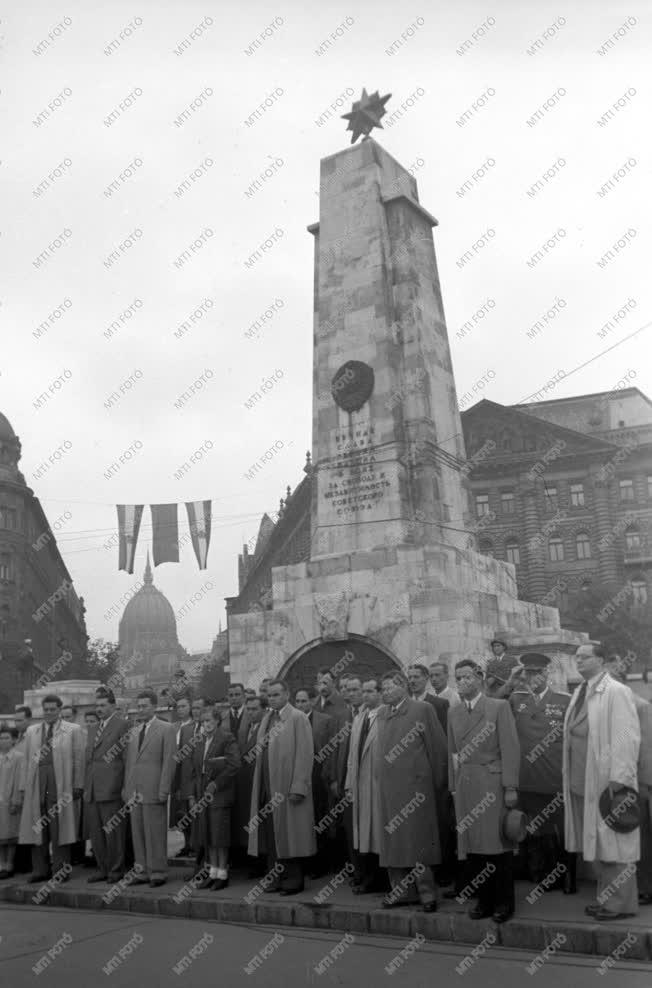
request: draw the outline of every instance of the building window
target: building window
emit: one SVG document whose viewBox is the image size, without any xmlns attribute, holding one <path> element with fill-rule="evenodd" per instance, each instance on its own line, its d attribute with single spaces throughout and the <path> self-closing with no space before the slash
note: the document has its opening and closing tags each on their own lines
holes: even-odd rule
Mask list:
<svg viewBox="0 0 652 988">
<path fill-rule="evenodd" d="M 518 542 L 515 540 L 506 541 L 506 553 L 507 561 L 516 565 L 520 565 L 520 554 Z"/>
<path fill-rule="evenodd" d="M 545 490 L 545 498 L 546 508 L 549 510 L 557 510 L 558 504 L 558 494 L 556 486 L 548 486 Z"/>
<path fill-rule="evenodd" d="M 633 479 L 624 479 L 619 482 L 620 492 L 620 501 L 634 501 L 634 494 Z"/>
<path fill-rule="evenodd" d="M 639 531 L 634 527 L 629 527 L 625 532 L 625 544 L 627 552 L 635 552 L 641 550 L 641 536 Z"/>
<path fill-rule="evenodd" d="M 503 514 L 513 514 L 515 510 L 515 501 L 513 492 L 509 491 L 505 491 L 501 493 L 501 509 Z"/>
<path fill-rule="evenodd" d="M 648 598 L 647 585 L 644 579 L 639 578 L 631 581 L 632 591 L 632 600 L 633 604 L 639 606 L 647 604 Z"/>
<path fill-rule="evenodd" d="M 2 553 L 0 556 L 0 580 L 10 580 L 13 578 L 12 565 L 12 559 L 10 554 L 6 553 Z"/>
<path fill-rule="evenodd" d="M 564 548 L 562 540 L 557 536 L 553 536 L 549 541 L 549 557 L 550 561 L 560 562 L 564 560 Z"/>
<path fill-rule="evenodd" d="M 477 517 L 481 517 L 489 514 L 489 494 L 479 494 L 475 496 L 476 514 Z"/>
<path fill-rule="evenodd" d="M 488 540 L 481 540 L 479 545 L 479 549 L 480 553 L 489 556 L 494 557 L 494 548 L 492 542 Z"/>
<path fill-rule="evenodd" d="M 589 537 L 587 533 L 579 533 L 576 538 L 576 550 L 578 559 L 591 559 L 591 546 Z"/>
<path fill-rule="evenodd" d="M 570 485 L 571 506 L 576 507 L 580 507 L 585 505 L 584 487 L 582 483 L 576 483 Z"/>
<path fill-rule="evenodd" d="M 16 511 L 14 508 L 4 507 L 0 507 L 0 528 L 14 530 L 16 529 Z"/>
</svg>

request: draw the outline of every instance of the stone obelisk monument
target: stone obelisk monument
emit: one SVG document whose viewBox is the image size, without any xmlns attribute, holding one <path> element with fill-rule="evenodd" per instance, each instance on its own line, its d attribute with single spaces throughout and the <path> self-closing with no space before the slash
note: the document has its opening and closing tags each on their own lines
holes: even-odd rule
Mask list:
<svg viewBox="0 0 652 988">
<path fill-rule="evenodd" d="M 438 222 L 420 203 L 415 178 L 367 134 L 378 125 L 386 97 L 364 95 L 347 117 L 354 141 L 364 133 L 362 142 L 321 160 L 319 222 L 308 228 L 314 237 L 314 329 L 311 554 L 308 562 L 272 569 L 273 609 L 232 616 L 228 625 L 232 672 L 245 681 L 280 672 L 297 680 L 298 665 L 325 642 L 337 643 L 353 663 L 362 642 L 401 666 L 446 655 L 451 663 L 465 655 L 486 659 L 489 640 L 499 633 L 522 652 L 538 645 L 554 658 L 553 682 L 565 683 L 569 655 L 584 637 L 560 629 L 558 610 L 518 600 L 514 566 L 474 552 L 467 505 L 465 454 L 432 231 Z"/>
</svg>

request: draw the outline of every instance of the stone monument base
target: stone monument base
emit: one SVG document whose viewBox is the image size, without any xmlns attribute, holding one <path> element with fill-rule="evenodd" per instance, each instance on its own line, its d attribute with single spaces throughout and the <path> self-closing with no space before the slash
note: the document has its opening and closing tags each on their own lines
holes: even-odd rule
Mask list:
<svg viewBox="0 0 652 988">
<path fill-rule="evenodd" d="M 308 562 L 272 568 L 272 607 L 229 616 L 229 640 L 231 679 L 256 686 L 263 677 L 281 675 L 293 687 L 315 684 L 315 654 L 331 657 L 321 665 L 332 665 L 332 658 L 339 656 L 337 673 L 360 662 L 368 673 L 377 652 L 377 674 L 394 665 L 404 669 L 413 662 L 431 663 L 440 657 L 447 661 L 452 675 L 455 662 L 468 656 L 484 665 L 490 655 L 491 638 L 503 637 L 514 655 L 540 649 L 552 658 L 550 682 L 563 691 L 578 678 L 571 655 L 589 636 L 560 629 L 558 609 L 518 600 L 514 566 L 468 549 L 437 543 L 420 546 L 405 544 L 316 558 Z"/>
</svg>

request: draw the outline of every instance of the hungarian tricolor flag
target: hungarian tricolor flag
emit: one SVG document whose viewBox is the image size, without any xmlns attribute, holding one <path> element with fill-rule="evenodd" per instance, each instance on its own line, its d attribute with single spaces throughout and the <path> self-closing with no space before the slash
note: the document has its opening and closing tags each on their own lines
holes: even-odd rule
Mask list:
<svg viewBox="0 0 652 988">
<path fill-rule="evenodd" d="M 167 562 L 179 562 L 179 549 L 177 503 L 165 504 L 151 505 L 152 525 L 152 542 L 154 566 Z"/>
<path fill-rule="evenodd" d="M 211 528 L 211 500 L 186 503 L 189 525 L 193 546 L 198 563 L 200 569 L 206 569 L 207 558 L 210 540 Z"/>
<path fill-rule="evenodd" d="M 119 533 L 119 568 L 133 575 L 135 553 L 144 505 L 116 505 L 117 509 Z"/>
</svg>

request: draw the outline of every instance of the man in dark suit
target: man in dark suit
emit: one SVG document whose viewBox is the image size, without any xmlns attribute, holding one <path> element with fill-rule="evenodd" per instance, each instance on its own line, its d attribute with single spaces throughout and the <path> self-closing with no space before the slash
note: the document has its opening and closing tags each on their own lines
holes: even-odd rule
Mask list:
<svg viewBox="0 0 652 988">
<path fill-rule="evenodd" d="M 123 797 L 131 812 L 131 828 L 134 842 L 135 866 L 140 875 L 131 879 L 131 884 L 143 884 L 148 874 L 150 887 L 158 887 L 165 884 L 167 873 L 167 805 L 175 768 L 174 758 L 176 737 L 173 725 L 156 717 L 158 698 L 154 690 L 144 689 L 137 697 L 138 730 L 133 732 L 127 751 Z"/>
<path fill-rule="evenodd" d="M 124 783 L 125 758 L 130 735 L 129 725 L 116 709 L 114 691 L 102 685 L 95 691 L 96 707 L 99 723 L 89 728 L 86 749 L 84 796 L 84 808 L 90 840 L 97 864 L 97 872 L 89 877 L 88 882 L 93 883 L 104 881 L 117 882 L 123 877 L 125 870 L 125 855 L 126 821 L 120 812 L 122 805 L 121 793 Z"/>
<path fill-rule="evenodd" d="M 235 798 L 232 810 L 232 827 L 231 836 L 233 861 L 233 848 L 237 849 L 241 858 L 246 854 L 249 838 L 246 827 L 250 819 L 251 798 L 256 758 L 256 748 L 258 727 L 265 712 L 261 697 L 248 697 L 246 704 L 246 714 L 248 722 L 247 736 L 241 748 L 241 761 L 235 783 Z M 256 862 L 251 862 L 251 879 L 265 873 Z"/>
<path fill-rule="evenodd" d="M 323 668 L 318 671 L 316 688 L 319 696 L 315 709 L 332 718 L 332 728 L 335 733 L 346 720 L 348 709 L 346 701 L 342 695 L 336 690 L 334 676 L 329 668 Z"/>
<path fill-rule="evenodd" d="M 348 739 L 350 735 L 352 720 L 351 709 L 346 700 L 335 688 L 335 678 L 330 668 L 323 668 L 318 671 L 317 680 L 317 692 L 320 696 L 314 708 L 331 719 L 330 732 L 325 755 L 331 762 L 329 793 L 329 805 L 335 805 L 344 795 L 344 786 L 348 755 Z M 346 836 L 343 827 L 341 813 L 332 828 L 338 835 L 337 841 L 332 846 L 332 858 L 328 866 L 336 870 L 341 868 L 346 858 Z M 320 755 L 317 751 L 316 756 L 318 760 L 323 760 Z"/>
<path fill-rule="evenodd" d="M 334 799 L 339 798 L 339 791 L 338 780 L 341 776 L 342 787 L 345 779 L 348 750 L 346 743 L 348 734 L 344 728 L 352 719 L 351 709 L 346 700 L 335 688 L 335 683 L 331 670 L 326 668 L 319 670 L 317 678 L 317 692 L 319 696 L 314 708 L 317 712 L 330 718 L 328 743 L 332 743 L 332 751 L 329 755 L 333 762 L 330 783 L 331 795 Z"/>
<path fill-rule="evenodd" d="M 229 686 L 228 691 L 228 701 L 229 705 L 228 714 L 228 721 L 225 715 L 223 726 L 237 741 L 241 748 L 244 744 L 248 734 L 249 722 L 246 712 L 244 686 L 240 683 L 234 683 Z"/>
<path fill-rule="evenodd" d="M 296 690 L 294 706 L 307 715 L 311 725 L 315 755 L 324 749 L 332 736 L 331 718 L 315 709 L 316 691 L 311 687 Z M 312 792 L 315 824 L 318 825 L 328 811 L 329 799 L 329 788 L 332 780 L 333 762 L 331 758 L 319 760 L 315 757 L 312 772 Z M 328 833 L 317 830 L 317 853 L 314 860 L 311 877 L 316 878 L 326 874 L 328 869 L 327 853 Z"/>
<path fill-rule="evenodd" d="M 192 719 L 190 703 L 187 697 L 183 696 L 176 701 L 176 711 L 178 720 L 175 725 L 176 735 L 175 770 L 170 808 L 170 826 L 174 828 L 179 824 L 185 842 L 176 857 L 184 857 L 193 853 L 192 840 L 192 823 L 188 815 L 190 798 L 194 796 L 194 790 L 192 778 L 192 757 L 195 746 L 201 734 L 201 726 L 199 722 Z"/>
<path fill-rule="evenodd" d="M 436 790 L 437 816 L 441 849 L 441 864 L 436 866 L 435 871 L 438 883 L 444 887 L 453 882 L 457 870 L 456 851 L 456 838 L 454 826 L 454 810 L 450 793 L 444 787 Z M 413 664 L 408 669 L 408 679 L 410 692 L 412 699 L 429 703 L 432 707 L 447 739 L 448 725 L 449 701 L 437 695 L 431 685 L 427 667 L 422 664 Z"/>
<path fill-rule="evenodd" d="M 448 700 L 437 696 L 430 684 L 429 673 L 427 667 L 421 664 L 414 664 L 408 667 L 408 679 L 410 694 L 413 699 L 430 703 L 434 710 L 445 734 L 447 733 L 447 725 L 449 705 Z"/>
</svg>

